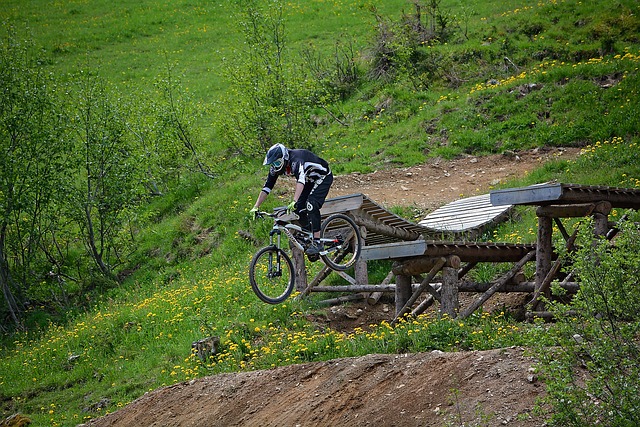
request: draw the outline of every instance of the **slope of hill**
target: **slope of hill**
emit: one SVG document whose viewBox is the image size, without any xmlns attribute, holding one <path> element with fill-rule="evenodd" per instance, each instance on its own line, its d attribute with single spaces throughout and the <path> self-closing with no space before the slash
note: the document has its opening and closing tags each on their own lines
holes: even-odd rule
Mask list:
<svg viewBox="0 0 640 427">
<path fill-rule="evenodd" d="M 246 280 L 246 265 L 259 244 L 239 239 L 238 230 L 249 229 L 260 237 L 268 236 L 268 224 L 251 224 L 247 213 L 265 177 L 258 156 L 238 156 L 214 110 L 233 120 L 232 98 L 224 99 L 232 83 L 222 76 L 223 58 L 242 56 L 236 2 L 120 2 L 116 9 L 110 1 L 52 2 L 41 0 L 8 0 L 0 16 L 21 33 L 33 33 L 36 47 L 46 53 L 43 70 L 67 82 L 69 71 L 99 75 L 114 86 L 117 99 L 126 94 L 147 107 L 157 108 L 156 86 L 177 60 L 176 74 L 184 73 L 182 95 L 193 95 L 193 135 L 201 135 L 199 151 L 218 167 L 216 180 L 206 182 L 166 146 L 149 150 L 174 157 L 165 171 L 172 176 L 163 193 L 135 215 L 141 222 L 123 234 L 135 234 L 135 247 L 123 254 L 122 283 L 105 285 L 99 275 L 88 285 L 51 280 L 46 255 L 37 281 L 27 315 L 37 331 L 6 337 L 7 347 L 0 354 L 0 406 L 3 416 L 23 411 L 38 424 L 72 425 L 123 407 L 148 392 L 146 396 L 95 424 L 135 418 L 143 425 L 193 424 L 219 416 L 229 423 L 268 425 L 279 420 L 301 420 L 300 424 L 337 424 L 343 414 L 345 425 L 384 420 L 376 403 L 385 409 L 385 421 L 437 425 L 521 425 L 543 387 L 528 375 L 533 361 L 523 356 L 521 348 L 470 353 L 369 356 L 359 359 L 343 359 L 356 353 L 326 345 L 299 356 L 299 346 L 277 341 L 284 334 L 327 328 L 345 331 L 390 319 L 392 307 L 354 306 L 326 311 L 306 302 L 269 307 L 255 299 Z M 638 149 L 640 73 L 638 1 L 630 0 L 594 2 L 544 0 L 539 2 L 443 1 L 441 18 L 457 36 L 449 40 L 405 45 L 406 14 L 415 15 L 415 3 L 404 0 L 381 2 L 377 17 L 365 1 L 312 1 L 286 2 L 292 48 L 316 44 L 332 59 L 338 34 L 347 33 L 342 46 L 354 39 L 359 83 L 345 100 L 313 109 L 314 147 L 331 162 L 337 177 L 332 196 L 361 192 L 390 207 L 412 207 L 421 213 L 458 198 L 485 192 L 493 185 L 516 178 L 525 184 L 566 177 L 585 184 L 640 187 Z M 438 346 L 423 342 L 409 348 L 381 348 L 365 335 L 357 344 L 358 354 L 511 346 L 482 334 L 482 347 L 458 346 L 455 338 Z M 225 352 L 212 364 L 202 364 L 190 353 L 191 343 L 205 334 L 221 334 Z M 370 78 L 373 49 L 391 45 L 393 52 L 380 51 L 382 60 L 398 54 L 397 73 L 378 80 Z M 79 237 L 66 237 L 75 226 L 51 237 L 64 237 L 74 254 L 63 260 L 74 275 L 86 275 L 76 264 L 88 259 Z M 556 164 L 529 179 L 524 173 L 550 160 L 575 156 L 581 148 L 592 148 L 592 160 L 578 165 Z M 341 357 L 335 366 L 349 373 L 339 389 L 332 362 L 274 368 L 299 361 L 324 360 Z M 126 123 L 158 124 L 157 116 L 144 107 Z M 246 407 L 252 394 L 279 402 L 279 413 L 271 405 Z M 291 186 L 281 185 L 271 199 L 276 204 L 291 198 Z M 405 419 L 394 396 L 416 400 Z M 226 391 L 216 406 L 202 395 L 217 387 Z M 273 366 L 273 370 L 201 378 L 208 373 L 247 371 Z M 276 395 L 280 382 L 309 387 Z M 198 419 L 179 418 L 177 407 L 196 417 L 199 410 L 213 411 Z M 410 359 L 411 385 L 398 373 Z M 256 146 L 268 143 L 251 135 L 243 139 Z M 179 139 L 167 130 L 149 137 Z M 359 386 L 378 400 L 365 400 Z M 325 399 L 324 386 L 338 397 Z M 60 90 L 65 105 L 75 101 Z M 291 418 L 275 418 L 291 409 Z M 397 35 L 389 40 L 385 25 Z M 147 412 L 157 411 L 159 419 L 149 418 Z M 283 117 L 278 110 L 267 117 Z M 162 412 L 163 404 L 176 410 Z"/>
</svg>

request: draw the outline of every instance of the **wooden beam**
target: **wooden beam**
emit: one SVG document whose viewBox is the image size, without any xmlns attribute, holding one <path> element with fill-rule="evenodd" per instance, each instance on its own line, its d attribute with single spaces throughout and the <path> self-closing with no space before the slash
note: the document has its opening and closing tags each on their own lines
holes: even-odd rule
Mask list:
<svg viewBox="0 0 640 427">
<path fill-rule="evenodd" d="M 479 263 L 476 262 L 467 262 L 464 267 L 460 268 L 458 271 L 458 278 L 460 279 L 463 277 L 472 269 Z"/>
<path fill-rule="evenodd" d="M 372 291 L 372 292 L 368 297 L 366 302 L 370 305 L 374 305 L 378 303 L 383 294 L 383 292 L 376 290 L 377 291 Z M 381 284 L 381 286 L 385 286 L 390 284 L 392 279 L 396 276 L 394 274 L 391 270 L 385 278 Z M 394 287 L 394 292 L 395 290 L 395 285 Z"/>
<path fill-rule="evenodd" d="M 342 271 L 334 271 L 334 273 L 335 273 L 344 279 L 352 285 L 357 285 L 357 283 L 356 279 L 348 275 L 346 272 Z"/>
<path fill-rule="evenodd" d="M 535 257 L 536 253 L 535 251 L 531 251 L 522 259 L 508 272 L 491 286 L 484 294 L 470 305 L 460 316 L 463 319 L 470 315 L 485 302 L 499 289 L 507 283 L 524 265 Z"/>
<path fill-rule="evenodd" d="M 412 310 L 411 315 L 412 317 L 416 317 L 423 313 L 428 308 L 433 304 L 435 300 L 432 295 L 428 295 L 426 299 L 419 304 L 416 308 Z"/>
<path fill-rule="evenodd" d="M 583 217 L 589 216 L 595 213 L 599 213 L 608 215 L 612 208 L 611 203 L 604 201 L 595 203 L 560 205 L 540 206 L 536 211 L 537 216 L 542 216 L 554 218 L 560 218 Z"/>
<path fill-rule="evenodd" d="M 387 225 L 377 221 L 365 212 L 361 210 L 359 210 L 352 214 L 357 225 L 366 227 L 369 231 L 386 236 L 400 239 L 401 240 L 412 241 L 420 238 L 421 234 L 412 232 Z"/>
<path fill-rule="evenodd" d="M 366 297 L 362 294 L 354 294 L 350 295 L 342 296 L 338 297 L 324 300 L 318 302 L 319 305 L 335 305 L 347 302 L 355 301 L 364 299 Z"/>
<path fill-rule="evenodd" d="M 496 292 L 507 293 L 531 293 L 535 292 L 535 282 L 527 281 L 528 282 L 514 283 L 507 283 L 503 286 L 499 288 Z M 462 282 L 458 284 L 458 292 L 475 293 L 482 293 L 487 291 L 493 284 L 492 283 Z M 563 281 L 558 285 L 569 292 L 577 292 L 580 287 L 580 282 Z"/>
<path fill-rule="evenodd" d="M 430 282 L 445 264 L 447 259 L 441 258 L 436 261 L 436 262 L 427 276 L 421 283 L 417 290 L 414 292 L 399 310 L 396 310 L 396 316 L 390 324 L 395 324 L 400 318 L 406 314 L 417 299 L 423 292 L 427 287 L 431 288 Z"/>
<path fill-rule="evenodd" d="M 371 284 L 363 285 L 341 285 L 321 286 L 317 286 L 312 288 L 312 292 L 382 292 L 380 293 L 389 292 L 395 292 L 396 287 L 394 284 L 380 285 Z"/>
</svg>

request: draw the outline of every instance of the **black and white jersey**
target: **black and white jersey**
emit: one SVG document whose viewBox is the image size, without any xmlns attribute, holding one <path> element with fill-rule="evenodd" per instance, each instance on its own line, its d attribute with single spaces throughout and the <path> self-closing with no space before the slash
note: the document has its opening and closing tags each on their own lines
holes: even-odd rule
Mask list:
<svg viewBox="0 0 640 427">
<path fill-rule="evenodd" d="M 323 178 L 330 173 L 329 164 L 323 159 L 319 157 L 310 151 L 303 149 L 294 149 L 289 151 L 289 159 L 283 169 L 279 172 L 274 172 L 271 168 L 262 191 L 269 194 L 273 188 L 279 176 L 284 174 L 295 176 L 297 182 L 304 184 L 313 183 Z"/>
</svg>

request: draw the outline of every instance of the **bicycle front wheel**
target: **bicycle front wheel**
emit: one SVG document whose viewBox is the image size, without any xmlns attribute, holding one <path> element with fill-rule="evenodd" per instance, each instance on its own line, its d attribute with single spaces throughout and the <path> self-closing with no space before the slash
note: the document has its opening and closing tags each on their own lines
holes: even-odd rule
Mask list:
<svg viewBox="0 0 640 427">
<path fill-rule="evenodd" d="M 256 295 L 263 301 L 270 304 L 279 304 L 288 298 L 293 290 L 295 281 L 294 268 L 291 260 L 287 254 L 281 249 L 274 246 L 269 246 L 259 250 L 254 256 L 251 262 L 249 270 L 249 277 L 252 288 Z"/>
<path fill-rule="evenodd" d="M 360 256 L 362 246 L 361 235 L 358 227 L 355 223 L 349 216 L 342 214 L 332 214 L 322 223 L 320 232 L 324 250 L 320 255 L 324 263 L 334 270 L 341 271 L 345 271 L 354 265 Z"/>
</svg>

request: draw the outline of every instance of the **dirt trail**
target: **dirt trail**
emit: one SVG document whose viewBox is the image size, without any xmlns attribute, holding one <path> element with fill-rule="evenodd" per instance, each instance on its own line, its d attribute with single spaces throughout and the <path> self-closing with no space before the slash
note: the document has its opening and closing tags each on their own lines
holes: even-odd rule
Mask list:
<svg viewBox="0 0 640 427">
<path fill-rule="evenodd" d="M 92 421 L 88 425 L 96 427 L 135 426 L 258 426 L 467 426 L 544 426 L 544 418 L 531 414 L 536 399 L 544 393 L 544 385 L 538 381 L 533 370 L 535 362 L 521 347 L 497 350 L 449 353 L 436 352 L 402 355 L 376 355 L 281 367 L 270 370 L 216 375 L 158 389 L 145 395 L 116 412 Z M 555 158 L 574 159 L 579 153 L 579 148 L 541 150 L 486 157 L 469 157 L 452 161 L 435 161 L 415 167 L 380 171 L 370 174 L 352 174 L 336 177 L 330 197 L 364 192 L 373 200 L 386 206 L 413 206 L 426 212 L 462 197 L 485 193 L 501 181 L 524 174 Z M 346 331 L 392 317 L 393 306 L 383 303 L 371 307 L 364 303 L 328 309 L 324 322 L 333 329 Z"/>
<path fill-rule="evenodd" d="M 383 170 L 368 174 L 353 173 L 336 177 L 330 196 L 338 196 L 356 193 L 365 193 L 375 202 L 388 206 L 412 206 L 429 211 L 458 199 L 486 193 L 493 187 L 502 182 L 519 177 L 541 166 L 548 161 L 558 159 L 575 159 L 579 154 L 580 148 L 544 148 L 523 152 L 489 156 L 469 156 L 450 161 L 436 159 L 422 165 L 405 168 Z"/>
</svg>

